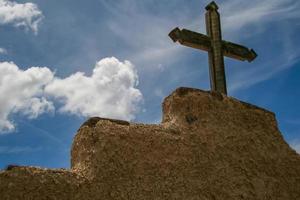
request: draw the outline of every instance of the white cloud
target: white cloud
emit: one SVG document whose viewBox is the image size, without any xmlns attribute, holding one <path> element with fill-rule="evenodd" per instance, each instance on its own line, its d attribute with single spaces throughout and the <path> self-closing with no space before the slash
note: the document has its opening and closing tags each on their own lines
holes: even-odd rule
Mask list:
<svg viewBox="0 0 300 200">
<path fill-rule="evenodd" d="M 267 23 L 274 21 L 278 21 L 284 19 L 297 19 L 300 15 L 299 11 L 300 5 L 298 1 L 292 0 L 284 0 L 286 1 L 278 0 L 254 0 L 250 2 L 245 1 L 244 3 L 239 0 L 233 0 L 231 1 L 227 1 L 220 5 L 222 17 L 222 26 L 228 31 L 235 31 L 240 29 L 245 26 L 255 25 L 256 26 L 261 26 Z M 235 34 L 235 36 L 239 33 Z"/>
<path fill-rule="evenodd" d="M 11 24 L 16 27 L 23 27 L 26 29 L 30 29 L 35 33 L 37 33 L 39 24 L 43 18 L 43 16 L 42 12 L 35 3 L 18 3 L 14 1 L 4 0 L 0 0 L 0 24 Z"/>
<path fill-rule="evenodd" d="M 44 96 L 43 89 L 53 78 L 53 74 L 48 68 L 42 67 L 32 67 L 24 71 L 18 68 L 14 63 L 10 62 L 0 62 L 0 69 L 1 72 L 0 77 L 0 106 L 0 132 L 9 132 L 14 130 L 15 128 L 14 124 L 8 119 L 10 114 L 15 113 L 21 113 L 29 118 L 35 118 L 39 115 L 44 112 L 52 111 L 54 108 L 52 103 L 46 100 Z"/>
<path fill-rule="evenodd" d="M 54 76 L 54 73 L 46 67 L 32 67 L 26 70 L 21 70 L 13 62 L 4 62 L 0 63 L 0 106 L 0 132 L 11 132 L 16 128 L 11 119 L 11 115 L 15 113 L 19 113 L 26 117 L 31 119 L 37 117 L 43 113 L 54 111 L 54 103 L 48 99 L 59 100 L 62 104 L 59 110 L 63 113 L 69 113 L 81 116 L 96 116 L 132 120 L 138 110 L 138 105 L 142 100 L 142 94 L 136 87 L 138 83 L 138 77 L 134 66 L 128 61 L 121 62 L 117 59 L 113 57 L 103 59 L 96 63 L 95 67 L 91 76 L 86 76 L 84 73 L 78 72 L 62 79 Z"/>
<path fill-rule="evenodd" d="M 109 28 L 113 35 L 118 37 L 127 45 L 130 50 L 126 57 L 128 57 L 136 63 L 142 63 L 141 67 L 150 69 L 154 69 L 152 65 L 164 64 L 162 65 L 167 66 L 171 63 L 175 62 L 178 58 L 182 49 L 178 45 L 174 45 L 168 35 L 172 28 L 175 28 L 177 19 L 166 17 L 168 16 L 162 16 L 149 11 L 148 4 L 152 5 L 151 1 L 142 3 L 137 1 L 125 0 L 121 2 L 107 1 L 101 1 L 101 3 L 111 14 L 107 20 Z M 186 20 L 186 17 L 182 17 L 183 14 L 179 15 Z"/>
<path fill-rule="evenodd" d="M 133 65 L 129 61 L 121 62 L 117 59 L 112 57 L 103 59 L 96 63 L 92 76 L 87 76 L 83 73 L 79 72 L 72 75 L 64 79 L 56 78 L 52 83 L 48 84 L 45 90 L 48 94 L 58 99 L 60 99 L 63 104 L 59 111 L 85 116 L 97 116 L 130 120 L 134 119 L 134 115 L 137 111 L 137 105 L 142 99 L 142 93 L 134 87 L 138 85 L 138 77 Z"/>
</svg>

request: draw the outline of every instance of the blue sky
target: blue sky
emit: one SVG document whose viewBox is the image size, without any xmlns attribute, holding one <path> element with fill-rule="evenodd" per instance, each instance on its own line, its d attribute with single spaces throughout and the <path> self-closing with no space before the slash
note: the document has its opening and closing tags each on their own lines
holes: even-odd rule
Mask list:
<svg viewBox="0 0 300 200">
<path fill-rule="evenodd" d="M 51 1 L 38 0 L 24 1 L 14 1 L 0 0 L 0 131 L 0 169 L 9 164 L 32 165 L 60 168 L 69 167 L 70 151 L 72 140 L 78 128 L 89 116 L 97 116 L 123 119 L 143 123 L 159 123 L 161 119 L 161 104 L 163 99 L 179 86 L 192 87 L 209 90 L 209 83 L 207 53 L 173 43 L 167 35 L 175 26 L 205 33 L 204 8 L 210 1 L 192 0 L 188 1 L 182 0 L 122 0 L 111 1 L 107 0 L 73 1 L 69 0 Z M 238 61 L 226 58 L 225 63 L 229 96 L 248 102 L 273 111 L 276 115 L 281 132 L 288 143 L 300 153 L 300 108 L 299 104 L 300 94 L 300 37 L 300 2 L 296 0 L 254 0 L 250 1 L 234 0 L 220 1 L 218 3 L 221 16 L 223 39 L 244 45 L 254 49 L 258 55 L 257 59 L 251 63 Z"/>
</svg>

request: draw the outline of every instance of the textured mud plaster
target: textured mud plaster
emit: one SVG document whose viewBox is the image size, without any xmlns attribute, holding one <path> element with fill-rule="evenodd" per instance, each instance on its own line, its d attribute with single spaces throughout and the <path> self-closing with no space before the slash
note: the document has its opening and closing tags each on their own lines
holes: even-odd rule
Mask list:
<svg viewBox="0 0 300 200">
<path fill-rule="evenodd" d="M 162 124 L 150 125 L 130 123 L 122 121 L 98 118 L 92 118 L 82 125 L 75 136 L 71 152 L 71 170 L 55 170 L 26 167 L 15 167 L 11 170 L 0 172 L 0 199 L 146 199 L 181 199 L 192 200 L 272 199 L 293 200 L 300 199 L 300 157 L 283 139 L 278 129 L 274 114 L 268 111 L 223 95 L 219 93 L 212 93 L 190 88 L 179 88 L 164 100 Z"/>
</svg>

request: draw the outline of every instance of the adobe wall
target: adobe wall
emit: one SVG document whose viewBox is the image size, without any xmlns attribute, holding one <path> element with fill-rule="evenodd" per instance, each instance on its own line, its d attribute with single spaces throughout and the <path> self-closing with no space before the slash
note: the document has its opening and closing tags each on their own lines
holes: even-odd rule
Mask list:
<svg viewBox="0 0 300 200">
<path fill-rule="evenodd" d="M 74 139 L 71 154 L 71 169 L 58 171 L 43 169 L 23 168 L 0 172 L 0 195 L 6 199 L 41 199 L 45 196 L 49 199 L 138 199 L 202 199 L 206 200 L 243 199 L 300 199 L 300 156 L 287 145 L 279 131 L 274 114 L 268 111 L 223 95 L 189 88 L 178 88 L 163 102 L 163 119 L 161 124 L 153 125 L 130 123 L 123 121 L 98 118 L 92 118 L 82 125 Z"/>
</svg>

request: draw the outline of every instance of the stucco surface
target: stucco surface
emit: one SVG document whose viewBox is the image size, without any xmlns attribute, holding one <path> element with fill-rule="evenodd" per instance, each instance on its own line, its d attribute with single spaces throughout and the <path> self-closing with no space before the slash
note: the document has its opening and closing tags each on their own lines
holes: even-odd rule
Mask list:
<svg viewBox="0 0 300 200">
<path fill-rule="evenodd" d="M 164 100 L 162 123 L 149 125 L 145 124 L 130 123 L 123 121 L 98 118 L 91 118 L 80 127 L 74 139 L 71 151 L 71 169 L 52 170 L 29 167 L 17 167 L 7 171 L 0 171 L 0 199 L 138 199 L 183 199 L 187 200 L 262 199 L 283 199 L 293 200 L 300 199 L 300 156 L 287 145 L 278 129 L 274 113 L 217 93 L 212 93 L 190 88 L 179 88 Z"/>
</svg>

